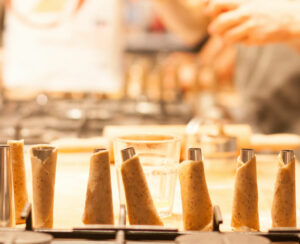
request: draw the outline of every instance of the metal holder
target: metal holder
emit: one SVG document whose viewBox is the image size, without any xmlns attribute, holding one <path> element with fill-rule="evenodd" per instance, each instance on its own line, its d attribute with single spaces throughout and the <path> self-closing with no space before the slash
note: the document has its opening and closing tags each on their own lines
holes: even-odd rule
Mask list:
<svg viewBox="0 0 300 244">
<path fill-rule="evenodd" d="M 25 230 L 27 231 L 31 231 L 33 230 L 32 219 L 32 206 L 30 202 L 28 202 L 25 206 L 21 214 L 21 218 L 24 219 L 25 219 Z"/>
<path fill-rule="evenodd" d="M 174 241 L 177 236 L 184 235 L 193 234 L 196 232 L 180 231 L 176 229 L 160 227 L 161 226 L 126 226 L 126 210 L 124 205 L 120 205 L 120 213 L 119 224 L 118 226 L 110 225 L 97 225 L 75 228 L 71 230 L 39 229 L 33 230 L 34 232 L 51 234 L 54 238 L 65 239 L 109 240 L 114 239 L 116 244 L 124 244 L 126 240 L 135 241 Z M 300 229 L 292 228 L 276 228 L 268 230 L 270 232 L 245 232 L 244 235 L 255 235 L 265 237 L 274 242 L 300 242 Z M 214 206 L 213 223 L 213 231 L 222 233 L 226 233 L 220 231 L 220 226 L 223 222 L 221 211 L 219 206 Z M 25 230 L 32 230 L 32 224 L 31 205 L 29 202 L 25 208 L 22 215 L 26 218 L 26 225 Z"/>
<path fill-rule="evenodd" d="M 217 204 L 215 207 L 214 205 L 213 214 L 213 231 L 218 232 L 220 232 L 220 226 L 223 222 L 222 214 L 219 206 Z"/>
<path fill-rule="evenodd" d="M 287 164 L 295 157 L 294 152 L 293 150 L 281 150 L 279 156 L 280 154 L 280 157 L 284 163 L 285 164 Z"/>
<path fill-rule="evenodd" d="M 108 149 L 104 148 L 95 148 L 93 151 L 93 153 L 96 153 L 101 151 L 105 151 Z"/>
<path fill-rule="evenodd" d="M 124 204 L 121 204 L 120 206 L 119 221 L 119 225 L 122 226 L 126 226 L 126 209 Z M 123 230 L 118 230 L 116 233 L 116 244 L 124 244 L 126 243 L 125 238 L 125 231 Z"/>
<path fill-rule="evenodd" d="M 13 227 L 15 224 L 15 219 L 14 198 L 12 172 L 12 167 L 9 154 L 10 152 L 10 147 L 7 145 L 0 145 L 0 227 Z"/>
<path fill-rule="evenodd" d="M 136 153 L 135 154 L 135 149 L 132 147 L 131 147 L 121 150 L 122 158 L 124 162 L 133 157 Z"/>
<path fill-rule="evenodd" d="M 188 151 L 188 157 L 187 155 L 188 160 L 197 161 L 197 162 L 202 161 L 202 152 L 200 148 L 189 148 Z"/>
<path fill-rule="evenodd" d="M 240 158 L 243 163 L 247 163 L 250 160 L 255 156 L 255 153 L 253 149 L 241 149 L 240 154 Z"/>
</svg>

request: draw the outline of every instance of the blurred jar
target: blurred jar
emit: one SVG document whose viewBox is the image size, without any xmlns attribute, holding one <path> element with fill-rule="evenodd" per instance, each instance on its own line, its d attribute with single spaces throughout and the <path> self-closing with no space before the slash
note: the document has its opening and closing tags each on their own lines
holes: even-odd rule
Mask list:
<svg viewBox="0 0 300 244">
<path fill-rule="evenodd" d="M 237 140 L 235 137 L 231 137 L 224 135 L 202 135 L 200 145 L 204 157 L 205 167 L 207 171 L 212 172 L 218 174 L 234 174 L 236 166 L 237 144 Z"/>
<path fill-rule="evenodd" d="M 186 128 L 186 148 L 193 147 L 199 147 L 202 149 L 202 153 L 204 157 L 205 167 L 206 170 L 213 173 L 228 174 L 234 173 L 236 166 L 236 159 L 238 148 L 237 141 L 237 137 L 226 134 L 225 127 L 226 120 L 218 120 L 210 119 L 206 120 L 198 117 L 194 117 L 188 124 Z"/>
</svg>

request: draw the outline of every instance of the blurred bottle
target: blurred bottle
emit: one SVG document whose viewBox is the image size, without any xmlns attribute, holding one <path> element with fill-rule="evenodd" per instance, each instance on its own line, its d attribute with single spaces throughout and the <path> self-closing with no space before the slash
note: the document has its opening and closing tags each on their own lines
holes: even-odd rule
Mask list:
<svg viewBox="0 0 300 244">
<path fill-rule="evenodd" d="M 122 84 L 122 66 L 121 62 L 123 50 L 122 35 L 122 0 L 25 0 L 9 0 L 7 5 L 6 26 L 4 37 L 4 85 L 10 89 L 24 89 L 40 91 L 75 91 L 111 93 L 120 92 Z"/>
</svg>

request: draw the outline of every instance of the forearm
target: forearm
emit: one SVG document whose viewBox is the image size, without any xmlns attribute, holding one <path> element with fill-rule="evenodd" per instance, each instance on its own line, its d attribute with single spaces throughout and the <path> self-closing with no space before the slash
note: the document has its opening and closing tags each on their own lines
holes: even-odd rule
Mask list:
<svg viewBox="0 0 300 244">
<path fill-rule="evenodd" d="M 185 43 L 189 45 L 193 45 L 203 38 L 207 32 L 208 18 L 204 14 L 204 8 L 201 0 L 196 3 L 192 4 L 187 0 L 156 0 L 156 4 L 157 10 L 164 22 L 170 30 L 182 38 Z"/>
</svg>

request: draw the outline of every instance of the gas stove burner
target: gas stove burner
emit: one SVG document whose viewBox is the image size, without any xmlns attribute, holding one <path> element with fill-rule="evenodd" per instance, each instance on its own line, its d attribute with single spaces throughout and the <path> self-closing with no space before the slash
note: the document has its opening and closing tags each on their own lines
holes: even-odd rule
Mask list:
<svg viewBox="0 0 300 244">
<path fill-rule="evenodd" d="M 25 231 L 0 231 L 0 243 L 11 244 L 50 244 L 53 239 L 51 235 L 42 233 L 36 233 L 28 231 L 24 232 Z"/>
<path fill-rule="evenodd" d="M 200 244 L 198 243 L 205 244 L 242 244 L 240 243 L 247 244 L 270 244 L 271 242 L 266 238 L 249 234 L 241 233 L 228 233 L 224 234 L 220 233 L 196 233 L 198 234 L 184 235 L 176 238 L 175 243 L 180 244 Z"/>
</svg>

